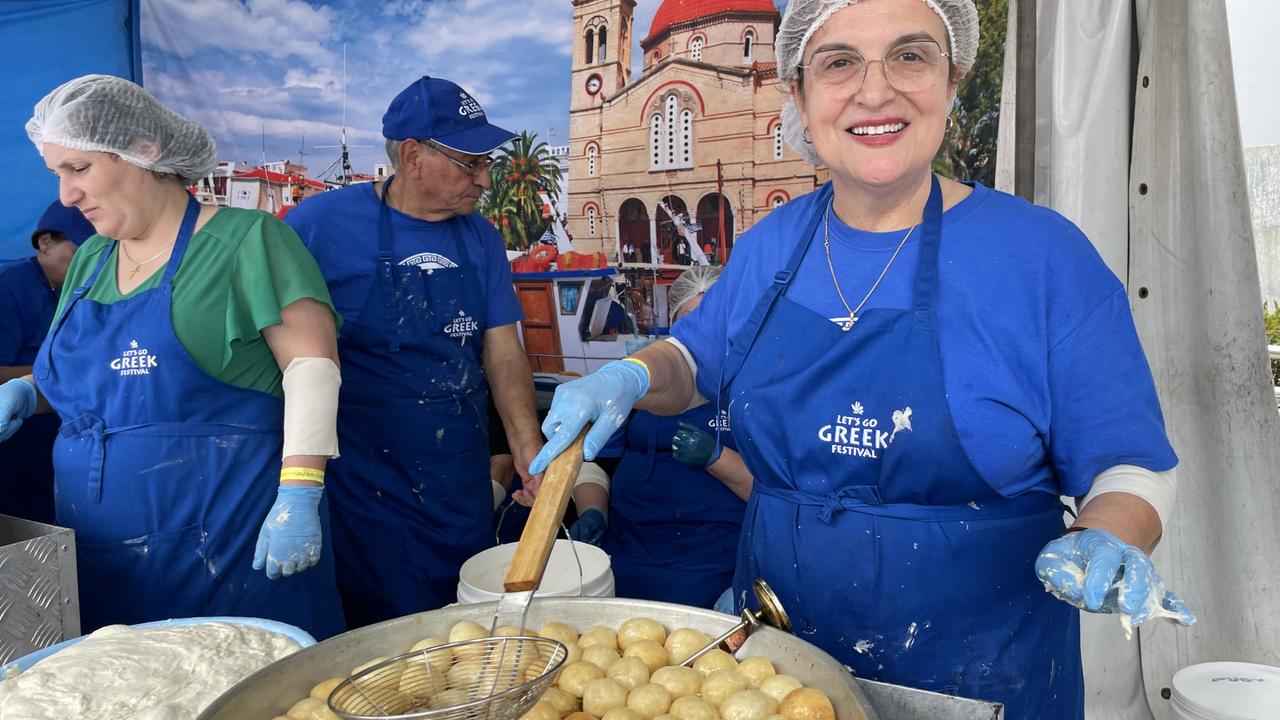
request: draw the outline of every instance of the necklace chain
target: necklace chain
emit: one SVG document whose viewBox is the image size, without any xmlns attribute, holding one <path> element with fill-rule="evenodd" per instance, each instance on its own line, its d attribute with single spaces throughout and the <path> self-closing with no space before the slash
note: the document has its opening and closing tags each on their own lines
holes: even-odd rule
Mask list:
<svg viewBox="0 0 1280 720">
<path fill-rule="evenodd" d="M 135 265 L 129 275 L 129 279 L 132 280 L 140 270 L 142 266 L 147 264 L 158 258 L 172 247 L 176 241 L 172 241 L 152 256 L 140 262 L 135 260 L 129 252 L 126 245 L 120 241 L 120 247 L 128 261 Z"/>
<path fill-rule="evenodd" d="M 882 280 L 909 238 L 919 223 L 913 224 L 908 230 L 870 288 L 855 308 L 850 308 L 840 286 L 835 272 L 830 249 L 829 224 L 829 219 L 831 212 L 831 203 L 829 203 L 824 217 L 824 247 L 827 261 L 834 287 L 841 302 L 848 314 L 847 318 L 840 325 L 842 331 L 848 332 L 859 319 L 858 314 L 874 292 Z"/>
</svg>

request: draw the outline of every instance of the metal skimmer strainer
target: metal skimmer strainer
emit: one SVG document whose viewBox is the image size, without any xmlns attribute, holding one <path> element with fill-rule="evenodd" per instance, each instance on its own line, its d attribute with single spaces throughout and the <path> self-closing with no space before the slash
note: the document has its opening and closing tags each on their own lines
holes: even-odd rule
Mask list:
<svg viewBox="0 0 1280 720">
<path fill-rule="evenodd" d="M 568 655 L 567 647 L 557 641 L 533 636 L 505 636 L 451 643 L 396 656 L 356 673 L 338 685 L 328 698 L 329 708 L 339 716 L 348 720 L 517 720 L 541 697 Z"/>
</svg>

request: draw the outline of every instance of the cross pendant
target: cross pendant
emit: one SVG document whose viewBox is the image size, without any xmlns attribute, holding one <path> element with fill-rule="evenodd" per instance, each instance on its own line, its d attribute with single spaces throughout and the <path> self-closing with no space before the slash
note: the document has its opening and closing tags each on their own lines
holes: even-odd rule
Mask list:
<svg viewBox="0 0 1280 720">
<path fill-rule="evenodd" d="M 848 318 L 841 323 L 841 328 L 843 332 L 847 332 L 852 329 L 852 328 L 859 318 L 851 313 Z"/>
</svg>

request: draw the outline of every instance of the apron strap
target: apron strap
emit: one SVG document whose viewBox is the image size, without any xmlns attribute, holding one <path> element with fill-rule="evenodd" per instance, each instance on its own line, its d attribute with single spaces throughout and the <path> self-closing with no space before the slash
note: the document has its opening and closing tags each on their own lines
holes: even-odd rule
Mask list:
<svg viewBox="0 0 1280 720">
<path fill-rule="evenodd" d="M 194 232 L 194 227 L 199 215 L 201 206 L 191 194 L 187 194 L 187 203 L 182 222 L 169 259 L 166 265 L 166 270 L 161 282 L 162 287 L 170 285 L 174 276 L 179 268 Z"/>
<path fill-rule="evenodd" d="M 87 499 L 93 503 L 100 503 L 102 493 L 102 480 L 105 451 L 105 422 L 94 414 L 84 414 L 62 425 L 59 431 L 60 437 L 71 438 L 89 435 L 93 443 L 89 466 L 89 476 L 87 482 Z"/>
<path fill-rule="evenodd" d="M 1009 498 L 987 498 L 960 505 L 925 505 L 910 503 L 885 503 L 877 486 L 862 485 L 846 486 L 824 495 L 816 495 L 765 484 L 758 477 L 752 492 L 798 505 L 821 508 L 818 517 L 825 524 L 830 524 L 840 512 L 851 511 L 899 519 L 931 522 L 988 520 L 1035 515 L 1050 512 L 1061 512 L 1064 506 L 1058 497 L 1044 493 L 1031 493 Z"/>
<path fill-rule="evenodd" d="M 387 327 L 395 329 L 389 339 L 389 352 L 398 352 L 400 348 L 399 336 L 401 325 L 398 321 L 398 304 L 392 262 L 393 232 L 387 195 L 395 177 L 393 173 L 383 184 L 380 200 L 378 228 L 378 251 L 377 255 L 380 290 L 383 296 Z"/>
<path fill-rule="evenodd" d="M 932 312 L 937 292 L 939 271 L 938 261 L 941 239 L 941 233 L 943 216 L 940 184 L 936 175 L 931 175 L 931 187 L 923 215 L 921 244 L 917 270 L 914 283 L 914 309 L 918 318 Z"/>
</svg>

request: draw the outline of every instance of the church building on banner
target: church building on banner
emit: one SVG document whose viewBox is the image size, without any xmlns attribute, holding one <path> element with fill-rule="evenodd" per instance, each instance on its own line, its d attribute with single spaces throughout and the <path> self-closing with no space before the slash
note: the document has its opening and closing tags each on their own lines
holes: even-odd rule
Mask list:
<svg viewBox="0 0 1280 720">
<path fill-rule="evenodd" d="M 612 262 L 633 267 L 671 266 L 673 270 L 697 261 L 700 254 L 722 263 L 736 238 L 775 207 L 811 190 L 826 180 L 826 171 L 817 171 L 782 142 L 780 112 L 787 95 L 777 78 L 774 39 L 781 18 L 772 0 L 663 0 L 641 44 L 640 73 L 634 78 L 632 44 L 634 0 L 572 0 L 574 32 L 566 225 L 577 252 L 603 252 Z M 681 227 L 685 237 L 695 238 L 696 250 L 681 240 Z"/>
</svg>

